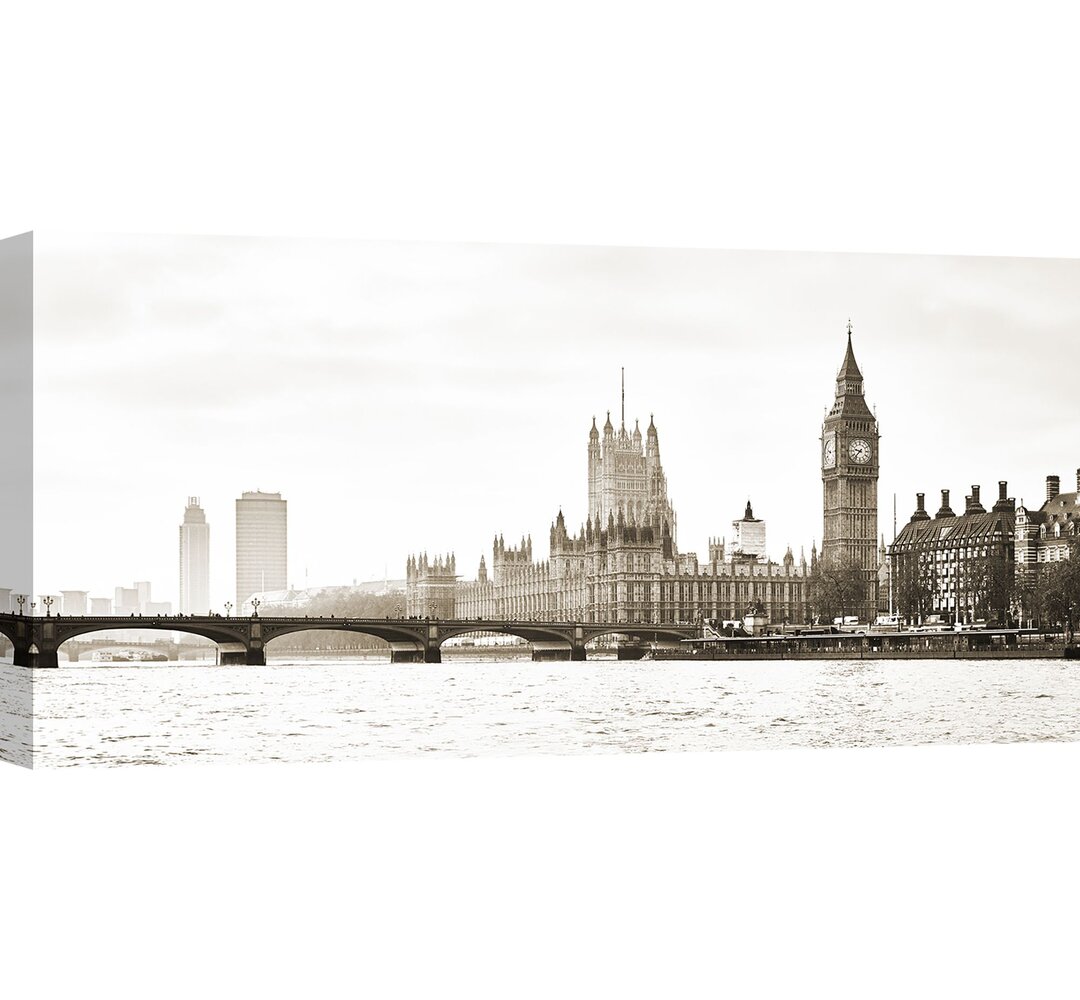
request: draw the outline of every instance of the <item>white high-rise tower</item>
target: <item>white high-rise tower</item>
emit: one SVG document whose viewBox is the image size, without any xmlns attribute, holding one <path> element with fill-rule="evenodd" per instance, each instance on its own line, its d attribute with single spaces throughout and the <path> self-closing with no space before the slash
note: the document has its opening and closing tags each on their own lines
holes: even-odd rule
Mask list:
<svg viewBox="0 0 1080 1000">
<path fill-rule="evenodd" d="M 254 492 L 244 492 L 236 502 L 236 608 L 238 613 L 248 598 L 255 593 L 285 589 L 287 585 L 287 503 L 279 493 Z"/>
<path fill-rule="evenodd" d="M 198 497 L 189 497 L 183 520 L 179 530 L 180 580 L 180 613 L 206 615 L 209 611 L 209 527 Z"/>
</svg>

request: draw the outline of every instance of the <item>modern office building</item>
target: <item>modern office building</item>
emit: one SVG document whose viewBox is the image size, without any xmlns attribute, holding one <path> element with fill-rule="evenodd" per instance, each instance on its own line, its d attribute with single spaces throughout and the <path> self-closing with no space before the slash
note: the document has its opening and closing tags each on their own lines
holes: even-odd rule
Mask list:
<svg viewBox="0 0 1080 1000">
<path fill-rule="evenodd" d="M 1015 500 L 1007 496 L 1007 481 L 999 481 L 999 496 L 988 512 L 981 502 L 979 485 L 973 485 L 962 514 L 956 514 L 950 505 L 950 490 L 941 490 L 941 506 L 933 517 L 926 511 L 924 493 L 917 494 L 916 509 L 889 549 L 897 611 L 907 619 L 915 622 L 931 614 L 945 615 L 960 622 L 1007 618 L 1013 598 L 1015 521 L 1017 515 Z"/>
<path fill-rule="evenodd" d="M 210 608 L 209 593 L 209 527 L 198 497 L 189 497 L 182 524 L 179 529 L 180 613 L 185 614 L 207 614 Z"/>
<path fill-rule="evenodd" d="M 278 493 L 244 492 L 236 502 L 236 599 L 235 606 L 238 611 L 253 593 L 282 590 L 287 588 L 287 503 Z"/>
</svg>

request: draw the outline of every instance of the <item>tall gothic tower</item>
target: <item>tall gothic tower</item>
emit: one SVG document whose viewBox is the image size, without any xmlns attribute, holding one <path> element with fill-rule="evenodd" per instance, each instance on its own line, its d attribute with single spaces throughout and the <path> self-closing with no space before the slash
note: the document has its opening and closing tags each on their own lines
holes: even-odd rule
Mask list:
<svg viewBox="0 0 1080 1000">
<path fill-rule="evenodd" d="M 863 390 L 863 378 L 855 359 L 851 341 L 852 327 L 849 320 L 847 349 L 837 377 L 834 403 L 822 424 L 821 455 L 824 501 L 824 529 L 821 559 L 825 566 L 849 567 L 859 570 L 866 580 L 866 601 L 858 612 L 864 620 L 870 620 L 877 606 L 877 580 L 879 565 L 877 484 L 879 472 L 879 431 L 876 419 L 866 403 Z"/>
</svg>

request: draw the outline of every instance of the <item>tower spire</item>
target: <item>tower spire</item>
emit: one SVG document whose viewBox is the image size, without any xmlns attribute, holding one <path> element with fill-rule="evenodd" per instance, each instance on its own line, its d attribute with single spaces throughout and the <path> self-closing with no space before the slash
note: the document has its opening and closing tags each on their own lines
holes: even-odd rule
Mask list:
<svg viewBox="0 0 1080 1000">
<path fill-rule="evenodd" d="M 625 369 L 623 366 L 621 369 L 621 426 L 625 427 Z"/>
<path fill-rule="evenodd" d="M 842 364 L 837 376 L 837 382 L 861 383 L 862 375 L 855 360 L 852 342 L 852 323 L 850 318 L 847 325 L 847 346 Z"/>
</svg>

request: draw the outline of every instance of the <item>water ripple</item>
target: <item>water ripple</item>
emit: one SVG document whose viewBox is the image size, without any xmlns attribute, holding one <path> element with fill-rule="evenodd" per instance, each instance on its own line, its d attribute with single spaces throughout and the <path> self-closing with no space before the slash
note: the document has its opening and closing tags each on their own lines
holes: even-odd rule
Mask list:
<svg viewBox="0 0 1080 1000">
<path fill-rule="evenodd" d="M 107 668 L 87 664 L 33 673 L 33 741 L 29 737 L 30 712 L 11 699 L 0 707 L 0 757 L 47 766 L 98 766 L 282 760 L 292 762 L 439 754 L 457 756 L 689 751 L 763 748 L 1048 741 L 1080 739 L 1080 663 L 1060 660 L 984 661 L 826 661 L 726 663 L 670 662 L 498 663 L 455 661 L 452 672 L 442 665 L 334 662 L 276 664 L 261 668 L 162 665 Z M 26 688 L 26 670 L 10 679 Z"/>
</svg>

